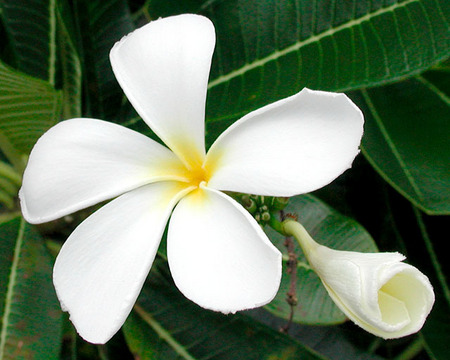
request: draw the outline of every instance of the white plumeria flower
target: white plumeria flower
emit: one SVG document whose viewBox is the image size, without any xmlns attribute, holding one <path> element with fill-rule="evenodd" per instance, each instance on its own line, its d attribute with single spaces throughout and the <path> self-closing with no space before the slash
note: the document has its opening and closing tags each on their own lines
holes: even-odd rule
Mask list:
<svg viewBox="0 0 450 360">
<path fill-rule="evenodd" d="M 259 225 L 242 206 L 221 191 L 231 191 L 274 196 L 290 196 L 312 191 L 329 183 L 348 168 L 357 154 L 363 130 L 363 117 L 359 109 L 344 95 L 307 90 L 248 114 L 225 131 L 205 154 L 204 131 L 204 116 L 209 70 L 215 42 L 214 26 L 207 18 L 195 15 L 181 15 L 151 22 L 124 38 L 112 48 L 110 58 L 115 75 L 128 98 L 142 118 L 168 147 L 163 146 L 141 134 L 115 124 L 93 119 L 72 119 L 57 124 L 41 137 L 31 152 L 20 195 L 23 215 L 31 223 L 46 222 L 108 199 L 116 198 L 93 214 L 77 227 L 62 247 L 54 266 L 54 282 L 58 297 L 81 336 L 92 343 L 105 343 L 117 332 L 130 312 L 150 269 L 169 218 L 167 241 L 168 262 L 175 284 L 186 297 L 205 308 L 227 313 L 264 305 L 272 300 L 279 287 L 281 275 L 281 254 L 271 243 Z"/>
<path fill-rule="evenodd" d="M 398 338 L 420 331 L 435 301 L 433 289 L 427 277 L 416 268 L 402 262 L 406 257 L 399 253 L 364 253 L 334 250 L 321 245 L 314 241 L 306 231 L 299 223 L 292 221 L 285 221 L 284 230 L 298 239 L 308 261 L 320 278 L 330 296 L 339 308 L 355 323 L 370 333 L 386 339 Z"/>
</svg>

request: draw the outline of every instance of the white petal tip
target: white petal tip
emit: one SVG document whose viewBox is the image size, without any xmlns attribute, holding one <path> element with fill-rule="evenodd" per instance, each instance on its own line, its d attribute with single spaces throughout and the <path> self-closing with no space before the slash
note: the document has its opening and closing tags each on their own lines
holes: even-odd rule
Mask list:
<svg viewBox="0 0 450 360">
<path fill-rule="evenodd" d="M 169 265 L 175 284 L 187 298 L 206 309 L 224 313 L 232 313 L 261 306 L 271 301 L 277 293 L 281 278 L 281 254 L 271 243 L 258 224 L 245 209 L 226 195 L 205 187 L 201 193 L 183 198 L 173 212 L 168 231 L 168 255 Z"/>
<path fill-rule="evenodd" d="M 28 209 L 27 202 L 26 203 L 23 187 L 19 190 L 19 191 L 18 195 L 20 204 L 21 212 L 23 217 L 28 223 L 33 224 L 40 224 L 45 222 L 47 221 L 41 221 L 43 220 L 39 217 L 35 217 L 31 215 Z"/>
<path fill-rule="evenodd" d="M 359 108 L 344 94 L 316 91 L 305 88 L 301 92 L 251 112 L 236 122 L 220 135 L 208 151 L 206 164 L 215 170 L 208 184 L 215 189 L 274 196 L 291 196 L 314 191 L 330 183 L 350 167 L 360 151 L 359 147 L 363 133 L 364 118 Z"/>
</svg>

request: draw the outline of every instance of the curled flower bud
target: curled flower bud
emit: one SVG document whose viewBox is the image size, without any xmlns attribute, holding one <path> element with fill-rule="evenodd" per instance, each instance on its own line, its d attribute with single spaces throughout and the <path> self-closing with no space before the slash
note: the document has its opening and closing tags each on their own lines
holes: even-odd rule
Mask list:
<svg viewBox="0 0 450 360">
<path fill-rule="evenodd" d="M 292 234 L 298 239 L 311 266 L 319 276 L 333 301 L 352 321 L 370 333 L 386 339 L 397 338 L 409 335 L 420 330 L 434 303 L 434 294 L 433 289 L 427 277 L 416 268 L 408 264 L 401 262 L 406 258 L 400 253 L 364 253 L 334 250 L 316 243 L 299 223 L 289 220 L 284 225 L 285 232 Z"/>
</svg>

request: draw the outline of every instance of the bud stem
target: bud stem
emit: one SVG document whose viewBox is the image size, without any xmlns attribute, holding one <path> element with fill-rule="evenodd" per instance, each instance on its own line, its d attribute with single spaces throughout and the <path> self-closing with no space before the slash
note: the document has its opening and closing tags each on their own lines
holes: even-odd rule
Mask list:
<svg viewBox="0 0 450 360">
<path fill-rule="evenodd" d="M 281 225 L 282 230 L 286 236 L 292 236 L 295 238 L 302 249 L 306 257 L 309 258 L 313 251 L 319 247 L 320 245 L 315 242 L 311 237 L 304 227 L 299 223 L 291 219 L 289 219 L 282 222 Z"/>
</svg>

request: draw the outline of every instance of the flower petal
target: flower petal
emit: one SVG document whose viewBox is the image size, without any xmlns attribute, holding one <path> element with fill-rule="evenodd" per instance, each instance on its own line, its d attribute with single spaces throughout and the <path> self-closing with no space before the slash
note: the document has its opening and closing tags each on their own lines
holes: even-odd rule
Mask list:
<svg viewBox="0 0 450 360">
<path fill-rule="evenodd" d="M 64 310 L 69 311 L 71 320 L 82 337 L 91 343 L 105 343 L 115 334 L 125 321 L 141 289 L 153 261 L 168 218 L 173 207 L 183 192 L 183 186 L 174 182 L 161 182 L 142 187 L 127 193 L 110 202 L 92 215 L 79 225 L 64 244 L 56 260 L 53 276 L 54 283 L 58 297 Z"/>
<path fill-rule="evenodd" d="M 22 211 L 26 220 L 33 224 L 49 221 L 121 194 L 129 190 L 154 181 L 181 178 L 185 170 L 182 164 L 170 150 L 150 139 L 136 132 L 121 126 L 99 120 L 89 119 L 72 119 L 58 124 L 45 133 L 38 141 L 31 152 L 27 167 L 24 173 L 23 184 L 20 193 Z"/>
<path fill-rule="evenodd" d="M 434 303 L 434 293 L 428 278 L 413 266 L 400 262 L 406 258 L 398 253 L 362 253 L 332 250 L 320 245 L 308 258 L 311 265 L 317 272 L 331 297 L 339 308 L 353 321 L 367 331 L 378 336 L 388 339 L 406 336 L 419 331 L 422 327 Z"/>
<path fill-rule="evenodd" d="M 299 242 L 305 255 L 313 270 L 317 273 L 330 296 L 339 308 L 354 322 L 370 333 L 387 339 L 404 337 L 420 330 L 432 308 L 435 299 L 433 289 L 427 277 L 416 268 L 402 262 L 406 258 L 400 253 L 364 253 L 334 250 L 326 247 L 315 242 L 299 222 L 288 220 L 283 223 L 283 230 L 289 235 L 294 235 Z"/>
<path fill-rule="evenodd" d="M 164 19 L 153 21 L 125 37 L 112 48 L 110 55 L 111 63 L 117 79 L 128 98 L 140 115 L 162 140 L 187 163 L 202 162 L 205 154 L 204 143 L 204 119 L 207 85 L 213 51 L 215 44 L 215 34 L 213 25 L 206 17 L 188 14 L 170 17 Z"/>
<path fill-rule="evenodd" d="M 281 254 L 270 242 L 256 221 L 236 202 L 224 194 L 214 190 L 203 188 L 184 197 L 174 210 L 170 221 L 168 233 L 168 261 L 175 284 L 186 297 L 205 308 L 226 313 L 252 308 L 271 302 L 279 287 L 281 276 Z"/>
<path fill-rule="evenodd" d="M 217 189 L 264 195 L 287 196 L 310 192 L 326 185 L 350 167 L 353 160 L 359 152 L 359 146 L 363 131 L 363 116 L 360 110 L 343 94 L 330 93 L 305 89 L 297 94 L 264 107 L 245 116 L 220 135 L 207 154 L 206 166 L 212 175 L 207 186 Z"/>
</svg>

